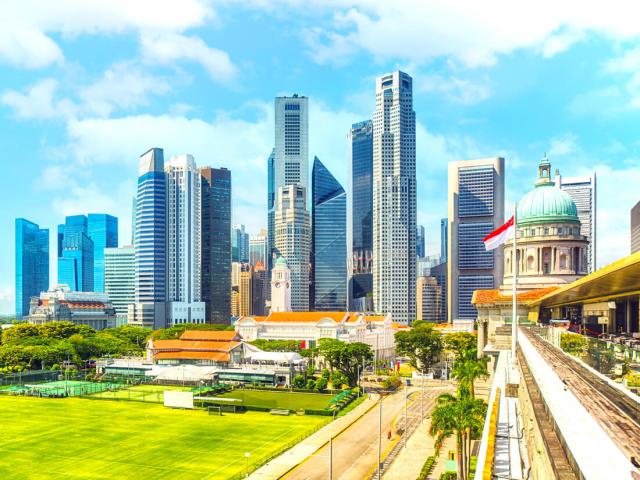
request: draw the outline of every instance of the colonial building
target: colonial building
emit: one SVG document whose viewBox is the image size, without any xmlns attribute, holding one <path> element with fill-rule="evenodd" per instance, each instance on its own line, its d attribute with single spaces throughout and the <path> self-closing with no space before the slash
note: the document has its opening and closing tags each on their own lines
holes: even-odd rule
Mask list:
<svg viewBox="0 0 640 480">
<path fill-rule="evenodd" d="M 291 272 L 284 257 L 280 256 L 275 262 L 271 275 L 271 312 L 290 312 L 292 308 L 291 305 Z"/>
<path fill-rule="evenodd" d="M 212 366 L 227 366 L 240 363 L 244 357 L 244 345 L 240 336 L 234 331 L 222 331 L 194 330 L 184 332 L 179 339 L 159 340 L 149 340 L 147 347 L 147 358 L 154 363 L 161 364 L 188 364 Z"/>
<path fill-rule="evenodd" d="M 367 344 L 373 349 L 379 359 L 388 358 L 394 355 L 395 344 L 394 339 L 394 330 L 390 316 L 373 316 L 349 312 L 279 312 L 273 311 L 270 315 L 263 317 L 254 316 L 242 317 L 235 323 L 236 331 L 247 341 L 252 341 L 257 339 L 276 340 L 295 340 L 304 342 L 305 346 L 315 347 L 321 338 L 332 338 L 351 343 L 360 342 Z"/>
<path fill-rule="evenodd" d="M 518 204 L 516 213 L 517 227 L 517 243 L 515 256 L 511 240 L 504 247 L 504 278 L 499 290 L 476 290 L 471 301 L 478 311 L 478 333 L 479 353 L 486 347 L 508 348 L 510 344 L 510 327 L 504 328 L 512 320 L 512 293 L 514 268 L 517 268 L 517 315 L 519 321 L 536 320 L 537 314 L 529 309 L 529 304 L 561 286 L 572 282 L 585 275 L 589 267 L 587 259 L 588 241 L 581 233 L 576 204 L 566 192 L 557 188 L 550 176 L 551 166 L 545 154 L 538 167 L 538 176 L 534 189 L 525 195 Z"/>
</svg>

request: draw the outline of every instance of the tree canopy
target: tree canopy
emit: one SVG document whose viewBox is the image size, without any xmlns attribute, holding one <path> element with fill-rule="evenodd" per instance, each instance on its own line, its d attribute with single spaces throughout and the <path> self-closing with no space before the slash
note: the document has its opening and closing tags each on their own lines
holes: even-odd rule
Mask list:
<svg viewBox="0 0 640 480">
<path fill-rule="evenodd" d="M 335 339 L 327 338 L 325 339 L 320 339 L 318 343 L 318 353 L 324 357 L 332 370 L 337 370 L 345 375 L 350 385 L 354 385 L 357 381 L 358 369 L 362 365 L 363 361 L 371 360 L 374 356 L 370 346 L 360 342 L 348 343 Z"/>
<path fill-rule="evenodd" d="M 428 369 L 438 360 L 443 347 L 442 335 L 434 331 L 433 327 L 428 323 L 420 321 L 414 323 L 414 328 L 404 331 L 400 331 L 395 334 L 396 346 L 396 352 L 400 355 L 407 356 L 410 360 L 411 365 L 417 368 L 424 369 Z"/>
</svg>

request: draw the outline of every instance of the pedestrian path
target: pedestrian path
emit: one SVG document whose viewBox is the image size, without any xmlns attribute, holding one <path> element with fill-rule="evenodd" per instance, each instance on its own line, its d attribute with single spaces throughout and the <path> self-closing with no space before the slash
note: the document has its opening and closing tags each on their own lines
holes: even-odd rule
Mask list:
<svg viewBox="0 0 640 480">
<path fill-rule="evenodd" d="M 434 453 L 434 443 L 435 439 L 429 435 L 428 430 L 430 421 L 425 420 L 414 432 L 408 439 L 406 449 L 402 448 L 399 454 L 383 477 L 386 480 L 403 480 L 416 479 L 420 473 L 426 459 Z"/>
<path fill-rule="evenodd" d="M 326 444 L 330 438 L 334 437 L 347 428 L 377 404 L 378 398 L 376 394 L 365 400 L 360 405 L 350 412 L 332 422 L 282 454 L 261 467 L 248 477 L 257 480 L 274 480 L 280 478 L 318 450 Z"/>
</svg>

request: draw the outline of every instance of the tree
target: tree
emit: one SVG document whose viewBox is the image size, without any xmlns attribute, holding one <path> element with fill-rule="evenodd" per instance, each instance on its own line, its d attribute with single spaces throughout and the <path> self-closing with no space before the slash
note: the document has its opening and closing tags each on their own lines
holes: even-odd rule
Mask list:
<svg viewBox="0 0 640 480">
<path fill-rule="evenodd" d="M 176 339 L 180 337 L 185 330 L 201 330 L 228 331 L 236 329 L 232 325 L 214 324 L 181 324 L 164 329 L 160 329 L 153 331 L 150 337 L 155 340 Z"/>
<path fill-rule="evenodd" d="M 432 364 L 438 360 L 442 349 L 442 336 L 438 333 L 434 331 L 432 326 L 425 322 L 414 322 L 415 327 L 407 331 L 400 331 L 395 334 L 396 346 L 396 350 L 399 355 L 403 355 L 409 357 L 411 365 L 417 368 L 426 369 L 430 368 Z"/>
<path fill-rule="evenodd" d="M 484 418 L 486 414 L 486 406 L 481 400 L 477 400 L 465 395 L 453 396 L 449 394 L 443 394 L 438 397 L 436 407 L 433 411 L 430 432 L 432 436 L 456 433 L 456 439 L 458 474 L 457 479 L 462 480 L 469 480 L 471 444 L 472 437 L 478 436 L 482 430 Z"/>
<path fill-rule="evenodd" d="M 471 352 L 475 353 L 477 350 L 477 340 L 474 334 L 466 332 L 455 332 L 444 335 L 444 347 L 455 355 L 456 360 L 461 358 Z"/>
<path fill-rule="evenodd" d="M 299 374 L 294 377 L 292 381 L 293 387 L 301 389 L 305 387 L 305 379 L 303 375 Z"/>
<path fill-rule="evenodd" d="M 326 388 L 328 383 L 326 379 L 322 377 L 320 377 L 315 383 L 315 390 L 319 391 L 320 392 L 324 391 Z"/>
<path fill-rule="evenodd" d="M 457 379 L 462 387 L 468 390 L 469 394 L 472 399 L 475 397 L 474 381 L 478 378 L 485 378 L 489 375 L 487 368 L 487 359 L 485 358 L 478 359 L 475 355 L 475 350 L 472 350 L 456 362 L 452 370 L 452 376 Z"/>
<path fill-rule="evenodd" d="M 316 382 L 312 379 L 308 379 L 306 384 L 306 388 L 309 390 L 313 390 L 315 388 Z"/>
<path fill-rule="evenodd" d="M 363 362 L 373 358 L 373 353 L 370 346 L 360 342 L 348 343 L 333 339 L 321 339 L 319 342 L 318 352 L 327 360 L 332 371 L 337 370 L 346 377 L 348 385 L 356 385 L 358 374 L 359 369 Z"/>
<path fill-rule="evenodd" d="M 300 346 L 300 342 L 296 340 L 278 340 L 256 339 L 251 344 L 264 351 L 275 352 L 298 352 L 301 350 Z"/>
</svg>

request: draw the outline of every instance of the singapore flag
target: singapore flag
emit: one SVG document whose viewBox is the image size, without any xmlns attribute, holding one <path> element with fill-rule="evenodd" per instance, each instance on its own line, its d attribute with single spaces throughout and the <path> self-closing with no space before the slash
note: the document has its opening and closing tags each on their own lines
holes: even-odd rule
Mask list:
<svg viewBox="0 0 640 480">
<path fill-rule="evenodd" d="M 488 235 L 483 239 L 484 244 L 487 251 L 493 250 L 501 245 L 505 244 L 508 240 L 512 239 L 515 231 L 515 224 L 513 215 L 507 222 L 494 231 Z"/>
</svg>

